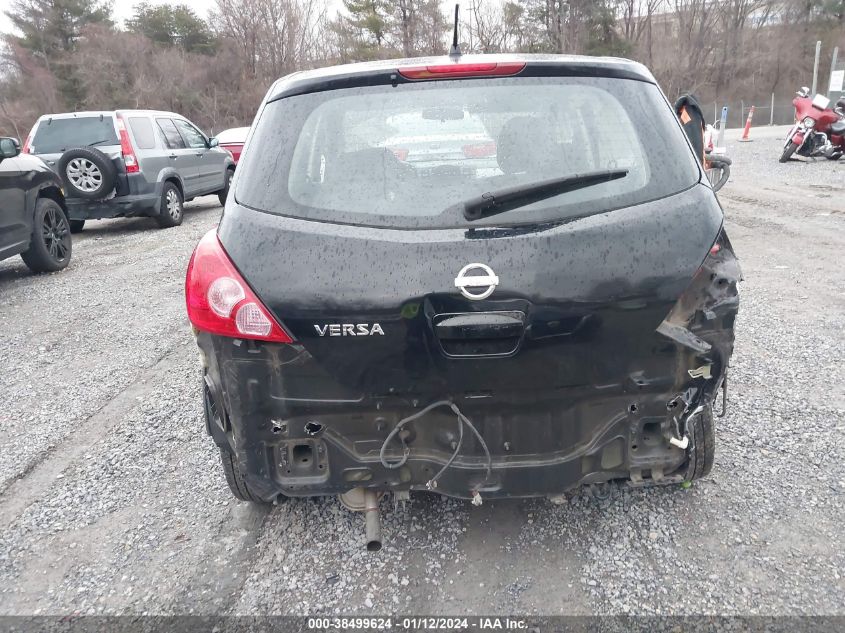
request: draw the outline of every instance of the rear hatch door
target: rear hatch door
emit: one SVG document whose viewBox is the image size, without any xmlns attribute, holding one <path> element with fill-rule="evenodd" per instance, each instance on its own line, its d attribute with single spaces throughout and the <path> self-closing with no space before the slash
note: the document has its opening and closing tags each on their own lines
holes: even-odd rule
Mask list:
<svg viewBox="0 0 845 633">
<path fill-rule="evenodd" d="M 88 146 L 94 147 L 110 158 L 115 164 L 119 172 L 123 172 L 121 148 L 114 118 L 111 114 L 86 113 L 43 118 L 39 121 L 32 139 L 30 151 L 44 160 L 58 174 L 58 162 L 64 152 L 69 149 Z"/>
<path fill-rule="evenodd" d="M 700 171 L 667 103 L 654 84 L 626 79 L 566 76 L 460 80 L 323 91 L 276 100 L 265 107 L 236 174 L 236 204 L 228 208 L 220 227 L 220 240 L 245 278 L 303 348 L 306 356 L 281 370 L 277 396 L 319 409 L 343 402 L 369 407 L 389 397 L 417 405 L 447 397 L 497 408 L 523 402 L 544 403 L 550 412 L 582 390 L 625 391 L 642 375 L 672 380 L 674 352 L 655 331 L 698 268 L 721 227 L 721 212 L 710 190 L 699 184 Z M 416 116 L 413 137 L 441 134 L 437 120 L 426 126 L 426 112 L 444 105 L 466 114 L 467 135 L 478 134 L 478 121 L 495 144 L 492 168 L 476 169 L 471 155 L 456 169 L 421 169 L 396 153 L 387 141 L 402 135 L 390 122 Z M 487 193 L 562 176 L 605 169 L 626 169 L 625 178 L 556 195 L 472 222 L 463 215 L 463 202 Z M 464 141 L 454 115 L 455 144 Z"/>
</svg>

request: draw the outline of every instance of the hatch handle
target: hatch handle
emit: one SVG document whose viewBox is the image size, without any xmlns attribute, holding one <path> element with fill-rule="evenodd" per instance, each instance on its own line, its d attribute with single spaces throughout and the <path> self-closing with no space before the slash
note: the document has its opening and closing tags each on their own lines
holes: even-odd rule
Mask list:
<svg viewBox="0 0 845 633">
<path fill-rule="evenodd" d="M 459 339 L 491 339 L 520 337 L 524 330 L 524 314 L 520 312 L 481 312 L 450 315 L 435 324 L 435 330 L 438 338 L 442 340 Z"/>
</svg>

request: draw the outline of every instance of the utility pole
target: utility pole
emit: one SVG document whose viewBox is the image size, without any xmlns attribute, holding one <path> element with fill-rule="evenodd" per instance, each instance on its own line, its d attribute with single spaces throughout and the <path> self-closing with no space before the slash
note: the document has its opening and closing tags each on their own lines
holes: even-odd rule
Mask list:
<svg viewBox="0 0 845 633">
<path fill-rule="evenodd" d="M 821 46 L 822 42 L 818 40 L 816 44 L 814 65 L 812 87 L 811 92 L 811 96 L 815 95 L 817 91 L 817 86 L 818 74 L 820 58 Z"/>
<path fill-rule="evenodd" d="M 775 95 L 773 92 L 771 98 L 770 117 L 770 121 L 769 125 L 773 127 L 774 121 L 774 117 L 775 99 Z"/>
</svg>

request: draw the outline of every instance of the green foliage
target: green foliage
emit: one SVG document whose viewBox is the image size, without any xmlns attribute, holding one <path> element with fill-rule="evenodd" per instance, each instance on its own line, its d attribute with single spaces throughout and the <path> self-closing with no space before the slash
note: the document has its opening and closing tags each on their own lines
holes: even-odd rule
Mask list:
<svg viewBox="0 0 845 633">
<path fill-rule="evenodd" d="M 340 15 L 332 24 L 332 29 L 338 37 L 339 56 L 343 61 L 376 59 L 394 56 L 405 56 L 442 54 L 447 51 L 444 35 L 450 28 L 442 12 L 438 0 L 344 0 L 346 15 Z"/>
<path fill-rule="evenodd" d="M 616 8 L 611 0 L 605 0 L 591 3 L 587 27 L 588 36 L 585 45 L 585 52 L 590 55 L 628 57 L 632 52 L 631 43 L 624 40 L 616 28 Z"/>
<path fill-rule="evenodd" d="M 386 0 L 344 0 L 343 4 L 350 16 L 344 20 L 352 37 L 353 45 L 357 50 L 351 52 L 363 60 L 379 56 L 377 50 L 384 45 L 387 34 L 390 5 Z"/>
<path fill-rule="evenodd" d="M 604 55 L 625 55 L 631 50 L 623 40 L 616 29 L 618 0 L 510 0 L 504 4 L 504 22 L 510 32 L 518 34 L 521 52 L 536 52 Z"/>
<path fill-rule="evenodd" d="M 83 29 L 88 24 L 111 24 L 111 3 L 94 0 L 17 0 L 5 12 L 10 21 L 22 35 L 11 37 L 16 43 L 31 51 L 40 53 L 48 59 L 73 51 Z"/>
<path fill-rule="evenodd" d="M 177 46 L 188 52 L 194 52 L 204 54 L 213 54 L 216 49 L 216 41 L 206 22 L 198 16 L 186 5 L 152 5 L 141 3 L 136 6 L 134 16 L 125 22 L 128 30 L 145 36 L 156 43 L 168 46 Z"/>
<path fill-rule="evenodd" d="M 9 41 L 29 51 L 41 61 L 50 73 L 55 75 L 60 94 L 70 107 L 81 103 L 84 98 L 83 89 L 79 80 L 79 70 L 67 62 L 68 56 L 74 52 L 86 26 L 98 23 L 111 28 L 111 5 L 97 0 L 16 0 L 5 13 L 20 35 L 6 35 Z"/>
</svg>

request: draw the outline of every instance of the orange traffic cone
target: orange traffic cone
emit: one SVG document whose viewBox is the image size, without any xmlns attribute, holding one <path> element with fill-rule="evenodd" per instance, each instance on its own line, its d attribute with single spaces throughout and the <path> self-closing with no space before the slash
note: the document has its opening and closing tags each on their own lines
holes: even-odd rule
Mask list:
<svg viewBox="0 0 845 633">
<path fill-rule="evenodd" d="M 742 142 L 748 142 L 753 140 L 749 138 L 749 134 L 752 123 L 753 115 L 756 107 L 752 105 L 749 111 L 742 136 L 740 140 Z"/>
</svg>

